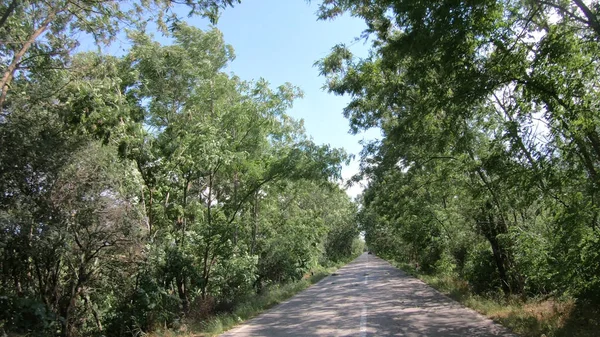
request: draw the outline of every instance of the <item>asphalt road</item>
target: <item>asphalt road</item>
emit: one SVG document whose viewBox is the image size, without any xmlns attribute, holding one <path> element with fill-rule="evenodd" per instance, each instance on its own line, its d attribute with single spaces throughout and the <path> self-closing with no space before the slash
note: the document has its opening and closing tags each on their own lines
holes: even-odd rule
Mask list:
<svg viewBox="0 0 600 337">
<path fill-rule="evenodd" d="M 269 337 L 282 336 L 356 336 L 459 337 L 515 336 L 503 327 L 450 299 L 418 280 L 393 267 L 384 260 L 365 253 L 352 262 L 308 289 L 251 320 L 220 336 L 228 337 L 263 336 Z"/>
</svg>

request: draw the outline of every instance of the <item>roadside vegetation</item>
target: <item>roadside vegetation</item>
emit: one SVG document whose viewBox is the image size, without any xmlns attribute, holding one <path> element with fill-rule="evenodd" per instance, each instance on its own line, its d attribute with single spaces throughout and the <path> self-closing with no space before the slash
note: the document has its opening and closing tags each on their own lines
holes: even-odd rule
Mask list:
<svg viewBox="0 0 600 337">
<path fill-rule="evenodd" d="M 235 54 L 217 29 L 199 30 L 173 15 L 173 1 L 132 1 L 58 0 L 54 1 L 5 1 L 0 4 L 1 105 L 0 118 L 0 335 L 23 336 L 143 336 L 158 330 L 175 331 L 205 323 L 207 331 L 217 331 L 272 305 L 303 288 L 320 276 L 321 268 L 346 260 L 362 250 L 356 218 L 357 207 L 339 185 L 341 165 L 348 159 L 343 149 L 316 144 L 305 133 L 302 123 L 285 113 L 303 92 L 289 83 L 273 86 L 261 79 L 250 83 L 224 71 Z M 130 48 L 120 57 L 94 52 L 76 52 L 77 38 L 88 34 L 101 47 L 117 37 L 128 40 Z M 192 13 L 215 19 L 218 12 L 235 1 L 183 1 Z M 171 43 L 163 46 L 146 32 L 148 19 Z M 311 271 L 319 272 L 310 279 L 302 280 Z"/>
<path fill-rule="evenodd" d="M 319 281 L 330 274 L 332 270 L 323 269 L 313 273 L 315 275 L 308 275 L 301 280 L 286 284 L 270 286 L 260 294 L 254 294 L 247 298 L 242 300 L 235 307 L 232 312 L 212 317 L 204 321 L 196 321 L 192 329 L 210 336 L 217 335 L 257 315 L 263 311 L 272 307 L 286 300 L 315 283 Z"/>
<path fill-rule="evenodd" d="M 557 297 L 540 296 L 524 299 L 517 296 L 505 297 L 499 293 L 491 294 L 477 294 L 465 279 L 454 273 L 424 273 L 416 269 L 413 265 L 406 263 L 400 263 L 390 260 L 395 266 L 423 281 L 449 297 L 505 326 L 520 336 L 527 337 L 551 336 L 562 337 L 574 336 L 587 337 L 596 336 L 600 325 L 598 318 L 600 314 L 597 307 L 590 305 L 578 305 L 575 299 L 569 296 Z"/>
<path fill-rule="evenodd" d="M 322 2 L 320 18 L 329 19 L 345 13 L 364 19 L 368 27 L 363 37 L 371 46 L 370 56 L 360 59 L 353 56 L 351 48 L 340 44 L 318 63 L 331 93 L 353 97 L 344 112 L 355 132 L 373 128 L 381 129 L 381 138 L 364 146 L 361 171 L 354 179 L 367 181 L 359 214 L 368 247 L 380 256 L 416 267 L 425 280 L 464 302 L 528 336 L 589 336 L 598 333 L 600 298 L 600 89 L 600 36 L 599 5 L 597 1 L 467 1 L 342 0 Z"/>
<path fill-rule="evenodd" d="M 157 337 L 176 336 L 180 337 L 191 336 L 195 337 L 206 336 L 216 336 L 256 316 L 266 310 L 288 299 L 335 272 L 337 269 L 355 258 L 363 251 L 357 251 L 350 259 L 333 264 L 329 262 L 328 267 L 320 266 L 312 270 L 304 276 L 301 280 L 280 284 L 275 284 L 267 287 L 259 293 L 248 295 L 239 299 L 231 311 L 203 318 L 188 317 L 177 329 L 169 329 L 163 330 L 159 329 L 150 336 Z"/>
</svg>

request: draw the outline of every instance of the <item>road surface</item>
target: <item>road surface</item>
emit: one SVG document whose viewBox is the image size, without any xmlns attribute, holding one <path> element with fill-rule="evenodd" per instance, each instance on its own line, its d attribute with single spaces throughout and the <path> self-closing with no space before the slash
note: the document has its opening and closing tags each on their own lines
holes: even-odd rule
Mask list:
<svg viewBox="0 0 600 337">
<path fill-rule="evenodd" d="M 419 280 L 408 275 L 381 259 L 365 253 L 352 262 L 308 289 L 251 320 L 225 333 L 221 337 L 230 337 L 263 336 L 267 337 L 286 336 L 356 336 L 459 337 L 515 336 L 501 326 L 439 293 Z"/>
</svg>

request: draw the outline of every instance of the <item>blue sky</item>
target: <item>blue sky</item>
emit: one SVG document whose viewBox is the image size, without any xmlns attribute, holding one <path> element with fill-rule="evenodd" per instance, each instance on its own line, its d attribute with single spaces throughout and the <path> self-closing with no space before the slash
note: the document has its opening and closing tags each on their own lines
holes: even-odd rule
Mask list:
<svg viewBox="0 0 600 337">
<path fill-rule="evenodd" d="M 355 44 L 354 40 L 366 27 L 362 20 L 348 16 L 343 16 L 331 21 L 317 21 L 317 0 L 310 4 L 303 0 L 242 0 L 242 3 L 227 9 L 223 12 L 216 26 L 223 32 L 226 43 L 232 45 L 235 50 L 236 57 L 227 70 L 246 80 L 265 78 L 275 87 L 288 81 L 304 90 L 304 98 L 297 101 L 289 114 L 298 119 L 304 119 L 306 131 L 316 143 L 345 148 L 348 153 L 358 154 L 362 147 L 358 142 L 362 139 L 371 139 L 378 136 L 378 132 L 373 130 L 365 134 L 355 136 L 348 134 L 349 124 L 341 113 L 350 98 L 337 96 L 328 93 L 322 89 L 325 79 L 319 76 L 319 70 L 312 65 L 318 60 L 326 56 L 334 45 L 341 43 L 352 45 L 352 50 L 356 56 L 367 56 L 368 45 L 361 41 Z M 343 177 L 348 178 L 358 171 L 358 163 L 356 160 L 343 169 Z M 190 24 L 204 29 L 208 27 L 208 21 L 200 18 L 187 19 Z M 358 195 L 361 189 L 358 185 L 347 191 L 352 196 Z M 118 43 L 109 49 L 119 54 Z"/>
<path fill-rule="evenodd" d="M 353 44 L 355 38 L 367 27 L 362 20 L 345 15 L 333 21 L 316 21 L 317 3 L 309 4 L 302 0 L 243 0 L 241 4 L 227 10 L 221 15 L 217 27 L 223 32 L 226 42 L 232 45 L 236 52 L 236 58 L 228 68 L 241 78 L 246 80 L 264 78 L 274 85 L 290 82 L 303 90 L 305 95 L 303 99 L 296 102 L 290 113 L 293 117 L 304 119 L 306 131 L 316 142 L 345 148 L 347 152 L 358 154 L 362 147 L 358 143 L 359 139 L 376 137 L 376 132 L 355 136 L 348 133 L 349 125 L 341 112 L 350 99 L 327 93 L 322 89 L 325 79 L 319 75 L 319 70 L 312 65 L 318 60 L 326 56 L 334 45 L 341 43 L 352 44 L 352 51 L 359 56 L 367 56 L 368 46 L 361 41 Z M 343 174 L 346 179 L 358 171 L 358 161 L 343 169 Z M 353 196 L 360 192 L 358 185 L 347 192 Z"/>
</svg>

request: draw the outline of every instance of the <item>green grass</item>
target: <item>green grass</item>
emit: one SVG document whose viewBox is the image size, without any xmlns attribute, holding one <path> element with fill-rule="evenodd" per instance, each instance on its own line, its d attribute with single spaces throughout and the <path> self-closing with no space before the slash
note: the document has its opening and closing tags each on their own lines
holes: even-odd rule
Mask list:
<svg viewBox="0 0 600 337">
<path fill-rule="evenodd" d="M 418 278 L 449 297 L 503 325 L 523 337 L 590 337 L 599 335 L 600 327 L 600 310 L 584 305 L 572 298 L 555 299 L 551 298 L 522 300 L 518 298 L 507 298 L 503 296 L 491 297 L 477 295 L 472 292 L 467 282 L 461 279 L 456 275 L 439 274 L 430 275 L 417 272 L 411 265 L 399 263 L 392 263 L 397 267 Z"/>
</svg>

